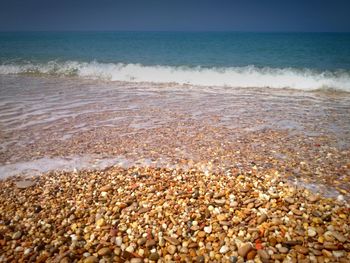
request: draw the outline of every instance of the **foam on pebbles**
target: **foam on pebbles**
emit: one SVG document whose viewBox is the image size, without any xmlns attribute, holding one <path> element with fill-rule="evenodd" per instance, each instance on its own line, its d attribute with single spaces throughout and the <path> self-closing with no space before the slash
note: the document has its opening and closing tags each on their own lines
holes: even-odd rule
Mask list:
<svg viewBox="0 0 350 263">
<path fill-rule="evenodd" d="M 125 168 L 113 167 L 103 171 L 59 172 L 52 172 L 37 178 L 34 185 L 26 188 L 18 188 L 18 178 L 9 178 L 0 182 L 1 191 L 0 196 L 0 228 L 1 262 L 101 262 L 179 262 L 313 262 L 346 262 L 350 255 L 350 217 L 349 208 L 339 201 L 315 195 L 304 189 L 296 189 L 286 184 L 277 171 L 272 169 L 261 173 L 256 169 L 247 171 L 231 169 L 225 176 L 208 172 L 204 173 L 193 169 L 187 171 L 163 168 Z"/>
</svg>

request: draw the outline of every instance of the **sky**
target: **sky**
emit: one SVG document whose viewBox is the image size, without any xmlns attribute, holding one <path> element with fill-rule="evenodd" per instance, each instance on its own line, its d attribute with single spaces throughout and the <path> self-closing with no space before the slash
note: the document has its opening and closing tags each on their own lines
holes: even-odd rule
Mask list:
<svg viewBox="0 0 350 263">
<path fill-rule="evenodd" d="M 138 31 L 297 31 L 350 32 L 350 0 L 196 0 L 65 0 L 0 0 L 0 31 L 59 31 L 64 30 Z"/>
</svg>

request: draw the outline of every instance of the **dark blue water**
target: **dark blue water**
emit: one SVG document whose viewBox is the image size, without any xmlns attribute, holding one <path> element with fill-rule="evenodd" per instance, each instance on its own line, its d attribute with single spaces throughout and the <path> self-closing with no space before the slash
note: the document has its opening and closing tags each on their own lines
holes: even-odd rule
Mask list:
<svg viewBox="0 0 350 263">
<path fill-rule="evenodd" d="M 0 63 L 16 60 L 42 62 L 53 60 L 72 60 L 88 62 L 94 60 L 100 62 L 123 63 L 140 63 L 144 65 L 196 66 L 215 67 L 243 66 L 254 65 L 260 67 L 264 66 L 283 68 L 287 67 L 304 68 L 313 68 L 325 70 L 334 69 L 350 69 L 350 34 L 346 33 L 245 33 L 223 32 L 79 32 L 34 32 L 18 33 L 0 33 Z"/>
</svg>

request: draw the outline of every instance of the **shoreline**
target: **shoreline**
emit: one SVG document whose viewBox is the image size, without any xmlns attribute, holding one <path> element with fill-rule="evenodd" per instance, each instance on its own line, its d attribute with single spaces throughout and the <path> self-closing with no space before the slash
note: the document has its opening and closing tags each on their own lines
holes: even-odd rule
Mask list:
<svg viewBox="0 0 350 263">
<path fill-rule="evenodd" d="M 197 89 L 176 85 L 130 84 L 56 78 L 0 77 L 4 88 L 0 90 L 0 177 L 23 171 L 22 178 L 16 176 L 0 180 L 0 261 L 66 262 L 139 262 L 152 260 L 160 262 L 180 261 L 215 262 L 242 262 L 254 258 L 255 262 L 345 262 L 350 255 L 350 213 L 348 205 L 350 193 L 350 95 L 323 94 L 298 91 L 213 88 Z"/>
<path fill-rule="evenodd" d="M 323 198 L 306 190 L 294 188 L 285 183 L 279 171 L 273 168 L 262 172 L 257 169 L 240 171 L 232 169 L 223 174 L 205 173 L 194 170 L 185 171 L 161 168 L 132 168 L 126 169 L 113 167 L 98 171 L 62 172 L 50 172 L 39 177 L 27 178 L 27 182 L 33 182 L 26 188 L 18 184 L 19 178 L 13 177 L 0 181 L 2 192 L 0 196 L 0 208 L 3 215 L 1 222 L 1 261 L 16 261 L 97 262 L 101 259 L 114 262 L 161 262 L 165 261 L 228 262 L 242 262 L 255 259 L 259 262 L 271 262 L 276 260 L 294 262 L 308 262 L 313 259 L 322 262 L 346 262 L 350 255 L 350 208 L 334 199 Z"/>
</svg>

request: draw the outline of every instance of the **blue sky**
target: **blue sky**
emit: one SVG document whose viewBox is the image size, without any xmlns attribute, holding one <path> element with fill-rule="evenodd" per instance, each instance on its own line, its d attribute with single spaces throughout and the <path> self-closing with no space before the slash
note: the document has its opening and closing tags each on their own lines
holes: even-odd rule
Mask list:
<svg viewBox="0 0 350 263">
<path fill-rule="evenodd" d="M 193 31 L 328 31 L 341 31 L 350 32 L 350 0 L 206 0 L 199 1 L 189 0 L 66 0 L 0 0 L 0 31 L 25 30 L 117 30 L 156 31 L 160 30 Z"/>
</svg>

